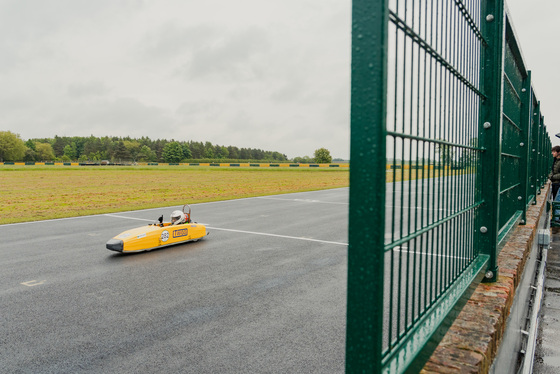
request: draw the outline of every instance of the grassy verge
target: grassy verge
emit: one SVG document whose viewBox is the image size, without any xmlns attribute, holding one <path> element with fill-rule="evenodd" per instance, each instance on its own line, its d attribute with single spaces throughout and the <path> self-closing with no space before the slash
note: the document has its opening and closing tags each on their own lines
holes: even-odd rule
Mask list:
<svg viewBox="0 0 560 374">
<path fill-rule="evenodd" d="M 449 170 L 435 169 L 415 169 L 408 169 L 404 170 L 386 170 L 386 183 L 397 182 L 420 179 L 435 178 L 451 176 L 455 176 L 465 174 L 470 174 L 474 172 L 474 169 Z"/>
<path fill-rule="evenodd" d="M 343 187 L 349 185 L 349 172 L 345 169 L 275 169 L 220 168 L 179 166 L 139 167 L 113 167 L 25 166 L 1 166 L 0 174 L 0 224 L 97 214 L 212 201 Z"/>
</svg>

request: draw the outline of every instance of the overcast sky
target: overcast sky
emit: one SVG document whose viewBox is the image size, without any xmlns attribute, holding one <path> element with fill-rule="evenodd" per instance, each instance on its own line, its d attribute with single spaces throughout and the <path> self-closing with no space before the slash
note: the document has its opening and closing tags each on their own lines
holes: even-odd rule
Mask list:
<svg viewBox="0 0 560 374">
<path fill-rule="evenodd" d="M 545 118 L 545 123 L 553 145 L 560 145 L 560 139 L 554 135 L 560 133 L 560 97 L 558 88 L 560 87 L 560 24 L 559 20 L 560 8 L 560 0 L 508 0 L 507 2 L 528 70 L 532 71 L 532 83 L 538 99 L 541 103 L 541 111 Z"/>
<path fill-rule="evenodd" d="M 205 141 L 220 145 L 257 148 L 284 153 L 291 157 L 313 155 L 315 148 L 326 147 L 333 157 L 349 158 L 350 62 L 351 0 L 203 0 L 0 0 L 0 131 L 8 130 L 20 134 L 23 139 L 60 136 L 123 136 Z M 559 12 L 560 2 L 552 0 L 509 0 L 509 5 L 528 68 L 533 71 L 533 81 L 550 134 L 560 133 L 560 106 L 557 93 L 560 86 Z"/>
</svg>

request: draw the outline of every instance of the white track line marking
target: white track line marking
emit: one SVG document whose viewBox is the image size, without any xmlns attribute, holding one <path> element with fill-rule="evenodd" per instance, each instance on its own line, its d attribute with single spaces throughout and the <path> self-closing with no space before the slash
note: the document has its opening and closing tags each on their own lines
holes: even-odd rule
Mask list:
<svg viewBox="0 0 560 374">
<path fill-rule="evenodd" d="M 137 220 L 142 221 L 155 223 L 156 221 L 152 219 L 145 219 L 141 218 L 129 217 L 112 214 L 105 214 L 103 215 L 116 218 L 120 218 L 132 220 Z"/>
<path fill-rule="evenodd" d="M 209 229 L 232 232 L 249 234 L 256 235 L 275 237 L 291 239 L 299 240 L 316 242 L 328 244 L 331 244 L 347 246 L 348 243 L 328 241 L 316 239 L 301 237 L 297 237 L 282 235 L 266 233 L 239 230 L 220 228 L 207 226 Z"/>
<path fill-rule="evenodd" d="M 45 283 L 45 280 L 40 281 L 34 280 L 29 281 L 20 283 L 20 284 L 30 287 L 31 287 L 43 284 Z"/>
<path fill-rule="evenodd" d="M 335 202 L 331 202 L 323 201 L 312 199 L 287 199 L 271 197 L 256 197 L 256 199 L 276 200 L 287 201 L 294 201 L 298 202 L 315 203 L 327 204 L 344 205 L 349 205 L 349 203 Z"/>
<path fill-rule="evenodd" d="M 0 228 L 5 227 L 20 225 L 27 225 L 39 223 L 44 223 L 56 221 L 63 221 L 68 220 L 79 219 L 90 218 L 96 216 L 100 216 L 98 215 L 88 215 L 86 216 L 82 216 L 70 217 L 53 219 L 37 221 L 30 221 L 26 222 L 12 223 L 0 225 Z"/>
<path fill-rule="evenodd" d="M 456 257 L 448 254 L 434 253 L 421 252 L 415 251 L 411 251 L 407 249 L 409 247 L 401 247 L 402 249 L 395 248 L 393 249 L 395 252 L 399 252 L 416 256 L 417 255 L 425 256 L 438 257 L 454 259 L 461 260 L 471 260 L 470 258 L 464 257 Z"/>
<path fill-rule="evenodd" d="M 316 239 L 302 237 L 298 237 L 267 233 L 248 231 L 231 229 L 221 228 L 206 225 L 207 229 L 240 233 L 256 235 L 275 237 L 291 239 L 316 242 L 327 244 L 343 245 L 345 246 L 349 245 L 347 243 L 339 242 L 328 241 Z M 110 217 L 127 219 L 144 221 L 149 222 L 153 222 L 153 220 L 138 218 L 122 216 L 110 214 L 104 214 Z M 206 224 L 201 223 L 200 224 L 204 225 Z"/>
</svg>

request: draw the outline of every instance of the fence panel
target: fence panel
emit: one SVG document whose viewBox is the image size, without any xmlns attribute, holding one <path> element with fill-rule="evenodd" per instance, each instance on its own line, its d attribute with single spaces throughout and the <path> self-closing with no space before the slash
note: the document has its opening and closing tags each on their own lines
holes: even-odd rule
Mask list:
<svg viewBox="0 0 560 374">
<path fill-rule="evenodd" d="M 525 139 L 527 132 L 525 121 L 523 121 L 523 88 L 529 77 L 522 58 L 509 18 L 506 16 L 506 26 L 504 52 L 502 122 L 501 141 L 501 171 L 499 217 L 499 242 L 503 243 L 506 236 L 522 219 L 526 204 L 526 196 L 524 196 L 524 189 L 526 185 L 525 168 L 521 168 L 524 162 Z"/>
<path fill-rule="evenodd" d="M 498 245 L 516 224 L 524 219 L 526 204 L 532 201 L 546 180 L 544 164 L 551 160 L 544 154 L 550 147 L 530 79 L 501 0 L 410 1 L 402 0 L 353 0 L 350 206 L 346 368 L 348 372 L 402 372 L 421 368 L 470 294 L 471 286 L 486 277 L 488 281 L 496 280 Z"/>
</svg>

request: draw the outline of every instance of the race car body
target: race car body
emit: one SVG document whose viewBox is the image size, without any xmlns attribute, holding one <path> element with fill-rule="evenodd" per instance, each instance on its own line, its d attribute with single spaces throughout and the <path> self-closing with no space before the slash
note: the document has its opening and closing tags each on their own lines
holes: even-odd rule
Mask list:
<svg viewBox="0 0 560 374">
<path fill-rule="evenodd" d="M 163 216 L 159 218 L 159 222 L 145 226 L 132 229 L 125 231 L 111 239 L 106 244 L 106 249 L 123 253 L 140 252 L 191 241 L 197 241 L 206 236 L 208 233 L 205 226 L 197 223 L 193 223 L 190 219 L 190 206 L 187 214 L 185 210 L 186 205 L 182 208 L 185 215 L 184 223 L 179 224 L 163 223 Z"/>
</svg>

